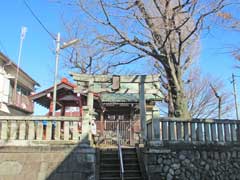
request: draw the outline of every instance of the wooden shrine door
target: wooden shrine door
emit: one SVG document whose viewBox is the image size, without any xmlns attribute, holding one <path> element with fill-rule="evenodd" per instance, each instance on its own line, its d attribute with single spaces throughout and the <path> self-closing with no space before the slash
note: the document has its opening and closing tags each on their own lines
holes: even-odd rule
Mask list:
<svg viewBox="0 0 240 180">
<path fill-rule="evenodd" d="M 104 131 L 103 135 L 105 139 L 105 144 L 109 144 L 112 145 L 117 144 L 118 138 L 118 131 L 119 133 L 119 139 L 123 145 L 130 145 L 131 143 L 132 137 L 133 131 L 132 133 L 132 128 L 130 119 L 123 115 L 106 115 L 104 121 Z"/>
</svg>

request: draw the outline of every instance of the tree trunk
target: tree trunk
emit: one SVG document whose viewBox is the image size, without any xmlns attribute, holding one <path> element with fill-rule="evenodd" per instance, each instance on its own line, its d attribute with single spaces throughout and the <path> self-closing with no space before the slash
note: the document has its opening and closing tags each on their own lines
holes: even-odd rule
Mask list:
<svg viewBox="0 0 240 180">
<path fill-rule="evenodd" d="M 168 80 L 169 88 L 168 92 L 169 91 L 168 95 L 169 101 L 168 108 L 169 106 L 169 113 L 168 113 L 170 117 L 177 117 L 186 119 L 190 118 L 190 114 L 188 110 L 187 102 L 187 98 L 186 98 L 183 85 L 181 69 L 179 68 L 175 68 L 179 70 L 172 72 L 174 70 L 167 69 L 166 72 Z M 175 77 L 174 79 L 173 74 L 174 72 Z"/>
<path fill-rule="evenodd" d="M 174 106 L 173 101 L 172 94 L 170 90 L 170 87 L 168 87 L 168 117 L 174 117 Z"/>
</svg>

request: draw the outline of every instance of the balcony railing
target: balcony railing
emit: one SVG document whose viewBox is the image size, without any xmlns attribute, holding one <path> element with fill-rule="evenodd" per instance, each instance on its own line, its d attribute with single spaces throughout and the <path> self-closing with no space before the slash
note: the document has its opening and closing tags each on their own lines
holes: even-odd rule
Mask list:
<svg viewBox="0 0 240 180">
<path fill-rule="evenodd" d="M 40 142 L 47 141 L 73 142 L 77 142 L 80 138 L 79 117 L 56 117 L 34 116 L 0 116 L 0 144 L 5 145 L 3 144 L 14 142 L 14 143 L 19 142 L 23 142 L 28 143 L 36 141 Z"/>
<path fill-rule="evenodd" d="M 21 95 L 17 93 L 16 96 L 16 98 L 13 97 L 15 96 L 9 97 L 9 105 L 11 105 L 21 109 L 22 110 L 26 111 L 30 113 L 34 112 L 33 111 L 34 105 L 30 98 L 28 96 L 22 95 Z"/>
<path fill-rule="evenodd" d="M 186 120 L 166 118 L 157 118 L 147 123 L 147 137 L 148 141 L 156 141 L 172 143 L 181 142 L 190 143 L 194 143 L 215 144 L 240 143 L 240 121 L 234 120 L 216 120 L 198 119 Z"/>
</svg>

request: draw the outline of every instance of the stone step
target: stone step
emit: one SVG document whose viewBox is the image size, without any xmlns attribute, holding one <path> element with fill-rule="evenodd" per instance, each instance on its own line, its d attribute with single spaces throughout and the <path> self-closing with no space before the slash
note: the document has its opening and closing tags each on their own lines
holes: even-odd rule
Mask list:
<svg viewBox="0 0 240 180">
<path fill-rule="evenodd" d="M 134 154 L 123 154 L 123 159 L 126 159 L 124 158 L 128 159 L 132 158 L 133 159 L 137 159 L 137 157 L 136 153 Z"/>
<path fill-rule="evenodd" d="M 105 161 L 118 160 L 119 162 L 119 158 L 117 155 L 115 156 L 110 157 L 112 156 L 109 157 L 102 157 L 101 156 L 100 161 Z"/>
<path fill-rule="evenodd" d="M 118 152 L 100 152 L 100 155 L 103 156 L 118 156 Z M 124 152 L 123 150 L 122 154 L 127 156 L 128 155 L 136 155 L 136 152 L 128 152 L 130 151 Z"/>
<path fill-rule="evenodd" d="M 133 170 L 139 170 L 139 166 L 138 163 L 127 163 L 125 164 L 124 165 L 124 169 L 128 170 L 132 169 Z M 120 164 L 101 164 L 101 169 L 120 169 Z"/>
<path fill-rule="evenodd" d="M 114 178 L 112 177 L 102 177 L 104 178 L 100 178 L 100 180 L 123 180 L 119 177 Z M 140 177 L 124 177 L 124 180 L 141 180 L 143 179 L 139 176 Z"/>
<path fill-rule="evenodd" d="M 118 155 L 118 152 L 100 152 L 100 155 L 104 156 L 117 155 Z M 123 151 L 122 154 L 125 155 L 136 155 L 136 152 L 134 151 Z"/>
<path fill-rule="evenodd" d="M 102 170 L 100 173 L 100 177 L 119 177 L 120 175 L 120 170 Z M 139 170 L 125 170 L 124 175 L 124 177 L 137 177 L 141 176 L 141 174 Z"/>
<path fill-rule="evenodd" d="M 118 150 L 116 149 L 105 149 L 100 151 L 100 180 L 121 180 L 120 175 L 120 161 L 118 155 Z M 124 148 L 122 151 L 123 155 L 124 171 L 125 169 L 124 179 L 127 180 L 142 180 L 141 175 L 141 173 L 137 156 L 136 149 L 134 148 Z"/>
<path fill-rule="evenodd" d="M 112 164 L 116 164 L 120 162 L 120 159 L 118 158 L 103 158 L 105 159 L 100 159 L 100 162 L 106 163 L 109 164 L 107 163 Z M 132 162 L 138 163 L 138 159 L 136 158 L 134 158 L 130 157 L 132 158 L 124 157 L 123 160 L 124 163 L 134 163 Z"/>
</svg>

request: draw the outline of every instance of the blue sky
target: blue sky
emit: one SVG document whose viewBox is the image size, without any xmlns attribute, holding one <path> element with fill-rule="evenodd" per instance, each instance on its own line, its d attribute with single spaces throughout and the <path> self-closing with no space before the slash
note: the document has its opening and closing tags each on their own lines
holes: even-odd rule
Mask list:
<svg viewBox="0 0 240 180">
<path fill-rule="evenodd" d="M 53 85 L 54 73 L 55 54 L 54 56 L 55 43 L 51 37 L 47 34 L 25 6 L 22 0 L 14 0 L 10 1 L 4 1 L 1 3 L 0 20 L 1 24 L 0 33 L 0 50 L 15 62 L 17 61 L 21 27 L 25 25 L 28 29 L 23 45 L 21 62 L 20 67 L 36 80 L 42 86 L 36 90 L 39 91 Z M 232 32 L 228 32 L 216 27 L 201 39 L 201 48 L 199 62 L 203 73 L 212 75 L 220 78 L 224 81 L 226 88 L 231 88 L 230 79 L 232 71 L 240 76 L 239 70 L 233 67 L 238 63 L 226 52 L 230 50 L 227 47 L 234 43 L 238 42 L 240 38 L 239 34 Z M 56 35 L 59 31 L 64 39 L 64 29 L 61 17 L 66 16 L 70 17 L 78 9 L 63 8 L 61 4 L 54 3 L 50 0 L 29 0 L 28 3 L 44 24 L 48 29 L 48 30 Z M 36 114 L 42 113 L 42 109 L 37 109 Z M 59 71 L 62 73 L 67 73 Z"/>
</svg>

